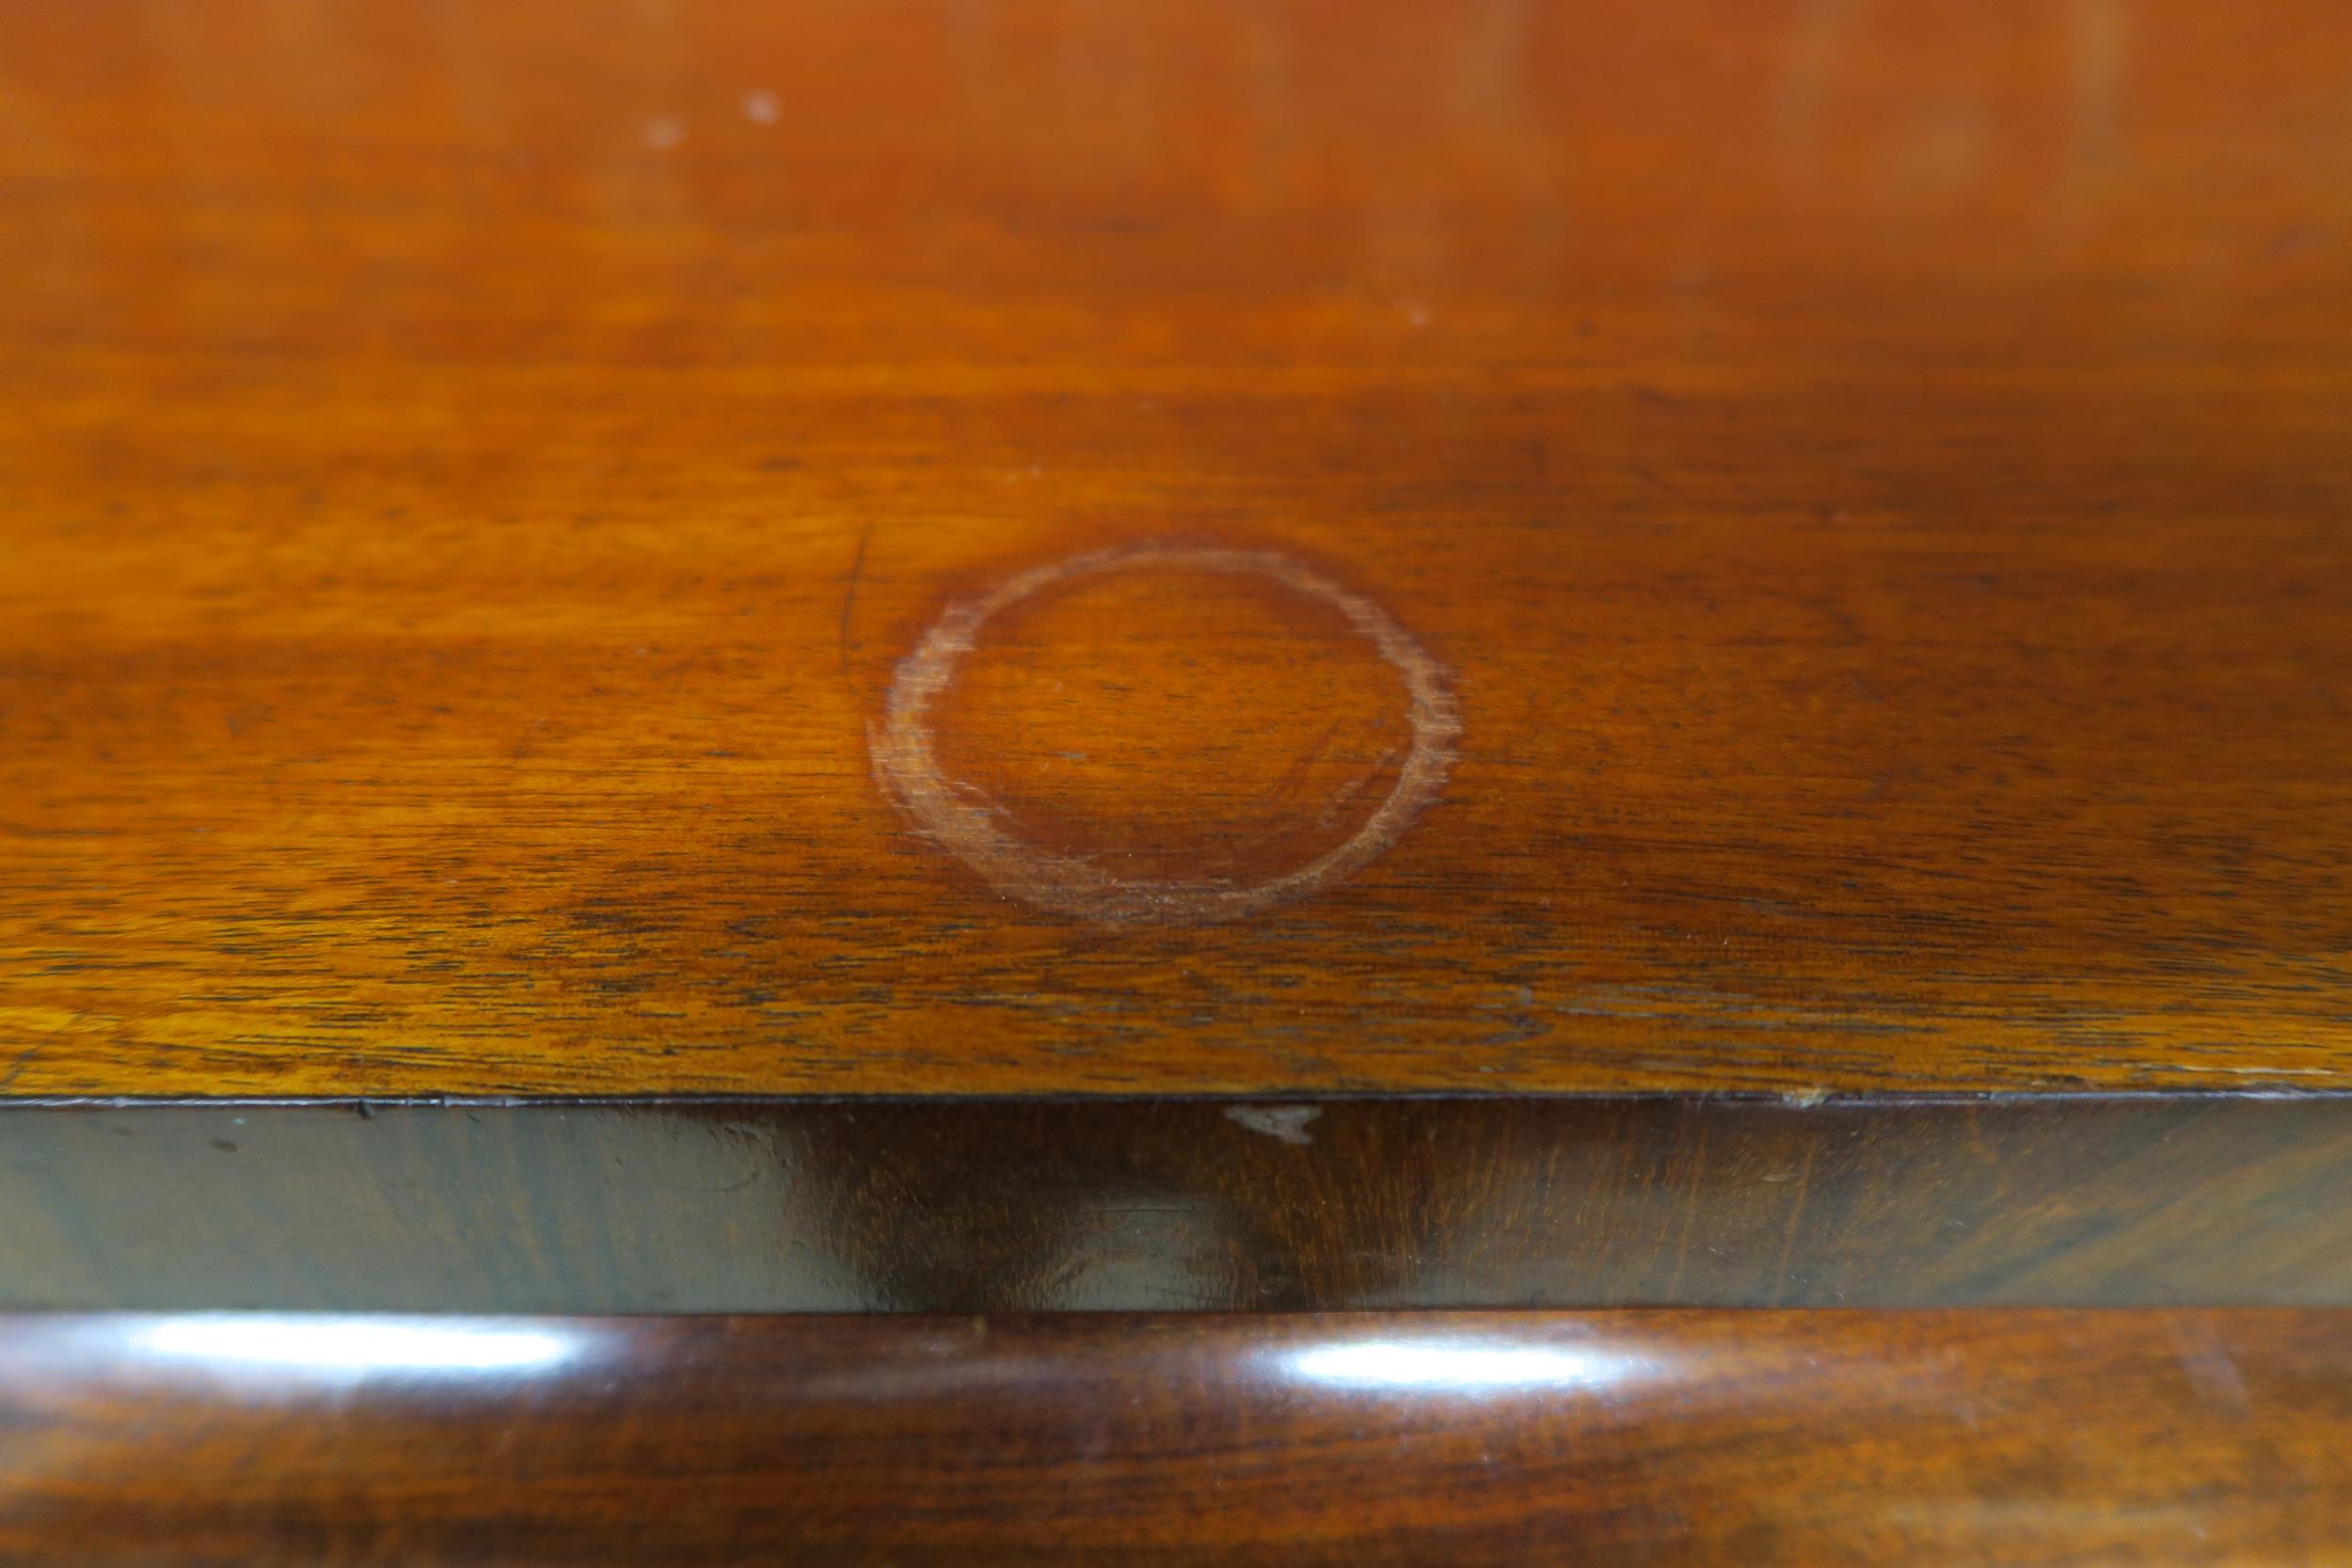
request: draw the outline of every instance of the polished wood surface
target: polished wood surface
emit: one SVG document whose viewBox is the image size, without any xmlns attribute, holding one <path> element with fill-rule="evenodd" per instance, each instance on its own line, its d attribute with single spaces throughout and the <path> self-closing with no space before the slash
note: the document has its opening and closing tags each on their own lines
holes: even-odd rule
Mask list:
<svg viewBox="0 0 2352 1568">
<path fill-rule="evenodd" d="M 1832 1307 L 2352 1306 L 2352 1103 L 2341 1098 L 2163 1097 L 1802 1105 L 1699 1097 L 1296 1102 L 808 1102 L 474 1106 L 206 1105 L 0 1107 L 0 1309 L 268 1309 L 516 1312 L 1253 1310 L 1659 1306 Z"/>
<path fill-rule="evenodd" d="M 2352 1560 L 2352 1321 L 2341 1314 L 1641 1314 L 1256 1319 L 634 1320 L 158 1317 L 0 1321 L 0 1560 L 102 1565 L 921 1563 L 1708 1565 L 2323 1564 Z"/>
<path fill-rule="evenodd" d="M 2352 10 L 2288 0 L 1621 4 L 89 4 L 0 12 L 0 1094 L 149 1095 L 1885 1090 L 2350 1086 L 2352 560 Z"/>
</svg>

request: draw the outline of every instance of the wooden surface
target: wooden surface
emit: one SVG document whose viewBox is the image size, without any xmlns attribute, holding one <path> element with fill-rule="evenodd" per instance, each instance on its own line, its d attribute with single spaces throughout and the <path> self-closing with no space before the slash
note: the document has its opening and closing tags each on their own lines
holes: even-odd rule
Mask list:
<svg viewBox="0 0 2352 1568">
<path fill-rule="evenodd" d="M 2352 1100 L 2185 1096 L 1790 1104 L 1708 1097 L 1490 1099 L 1259 1103 L 1203 1101 L 607 1103 L 495 1106 L 212 1104 L 0 1108 L 0 1309 L 262 1309 L 512 1313 L 1206 1311 L 1624 1307 L 2352 1307 Z"/>
<path fill-rule="evenodd" d="M 1647 1314 L 1258 1319 L 891 1320 L 105 1317 L 0 1320 L 0 1558 L 12 1562 L 177 1565 L 896 1563 L 1777 1565 L 2328 1564 L 2352 1560 L 2352 1325 L 2344 1314 Z"/>
<path fill-rule="evenodd" d="M 1822 1090 L 2352 1087 L 2352 10 L 2289 0 L 1647 4 L 89 4 L 0 13 L 0 1094 L 82 1095 Z M 1176 551 L 1056 577 L 1058 564 L 1158 542 Z"/>
</svg>

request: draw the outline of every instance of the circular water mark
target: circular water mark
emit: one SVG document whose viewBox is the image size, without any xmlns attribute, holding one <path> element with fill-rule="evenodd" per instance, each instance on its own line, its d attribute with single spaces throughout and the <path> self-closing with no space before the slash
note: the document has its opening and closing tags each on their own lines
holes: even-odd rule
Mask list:
<svg viewBox="0 0 2352 1568">
<path fill-rule="evenodd" d="M 952 604 L 898 663 L 882 721 L 868 731 L 876 776 L 923 832 L 964 861 L 996 890 L 1036 906 L 1102 923 L 1197 924 L 1230 920 L 1309 895 L 1352 875 L 1382 853 L 1440 793 L 1453 764 L 1460 722 L 1443 668 L 1381 607 L 1288 557 L 1274 552 L 1151 542 L 1089 552 L 1018 574 L 983 595 Z M 1411 742 L 1388 794 L 1346 840 L 1297 866 L 1250 880 L 1120 877 L 1089 861 L 1056 851 L 1006 831 L 983 797 L 943 773 L 932 731 L 931 714 L 988 621 L 1046 590 L 1113 574 L 1155 570 L 1247 575 L 1263 578 L 1332 609 L 1403 678 Z"/>
</svg>

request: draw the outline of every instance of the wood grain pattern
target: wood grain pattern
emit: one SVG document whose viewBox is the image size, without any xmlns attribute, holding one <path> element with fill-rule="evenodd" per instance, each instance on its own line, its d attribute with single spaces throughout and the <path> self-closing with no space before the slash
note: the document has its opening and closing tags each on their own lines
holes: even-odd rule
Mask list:
<svg viewBox="0 0 2352 1568">
<path fill-rule="evenodd" d="M 2310 1566 L 2352 1557 L 2352 1329 L 2343 1314 L 1642 1314 L 1274 1319 L 754 1320 L 67 1318 L 0 1320 L 0 1557 L 13 1562 L 198 1565 L 850 1563 L 1388 1564 L 1972 1565 L 2110 1562 Z"/>
<path fill-rule="evenodd" d="M 1995 0 L 1991 4 L 90 4 L 0 11 L 0 1094 L 63 1095 L 1833 1090 L 2351 1086 L 2352 659 L 2352 10 L 2289 0 Z M 898 661 L 952 604 L 1081 551 L 1152 540 L 1280 553 L 1381 607 L 1443 666 L 1460 710 L 1459 755 L 1440 801 L 1347 880 L 1239 921 L 1112 928 L 1009 899 L 911 827 L 874 782 L 867 744 Z M 1376 657 L 1296 595 L 1172 575 L 1075 586 L 981 640 L 940 723 L 942 756 L 1025 836 L 1117 874 L 1232 882 L 1324 852 L 1393 782 L 1404 711 Z"/>
<path fill-rule="evenodd" d="M 1207 1311 L 1624 1307 L 2352 1307 L 2352 1099 L 2167 1095 L 1788 1104 L 1715 1097 L 1472 1099 L 1260 1103 L 1127 1101 L 373 1105 L 0 1106 L 0 1309 L 452 1311 L 494 1313 Z"/>
</svg>

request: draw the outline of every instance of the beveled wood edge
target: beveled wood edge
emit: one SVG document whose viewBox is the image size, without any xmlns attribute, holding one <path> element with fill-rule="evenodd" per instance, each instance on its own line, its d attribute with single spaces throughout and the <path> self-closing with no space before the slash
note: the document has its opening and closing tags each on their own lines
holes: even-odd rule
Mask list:
<svg viewBox="0 0 2352 1568">
<path fill-rule="evenodd" d="M 0 1315 L 0 1426 L 18 1463 L 0 1467 L 0 1559 L 84 1564 L 431 1561 L 582 1565 L 772 1561 L 1502 1564 L 1619 1559 L 1700 1565 L 2314 1562 L 2352 1544 L 2352 1312 L 1863 1312 L 1836 1310 L 662 1318 L 183 1314 Z"/>
<path fill-rule="evenodd" d="M 1087 1099 L 70 1101 L 0 1102 L 0 1308 L 423 1310 L 490 1312 L 1207 1310 L 1833 1307 L 2352 1306 L 2352 1094 L 2242 1092 L 2064 1096 Z"/>
<path fill-rule="evenodd" d="M 337 1107 L 464 1109 L 860 1106 L 949 1107 L 1449 1103 L 1471 1105 L 1642 1102 L 1777 1104 L 1793 1108 L 1944 1106 L 2027 1103 L 2056 1104 L 2276 1101 L 2352 1101 L 2352 1087 L 2306 1087 L 2286 1084 L 2266 1084 L 2247 1087 L 2072 1087 L 2060 1089 L 1834 1091 L 1812 1093 L 1740 1088 L 1717 1090 L 1648 1089 L 1633 1091 L 1320 1090 L 1310 1092 L 1088 1092 L 1000 1094 L 793 1093 L 755 1094 L 733 1092 L 628 1094 L 343 1093 L 310 1095 L 0 1095 L 0 1114 L 14 1109 L 319 1108 Z"/>
</svg>

